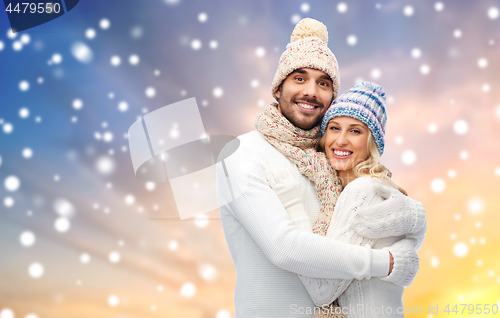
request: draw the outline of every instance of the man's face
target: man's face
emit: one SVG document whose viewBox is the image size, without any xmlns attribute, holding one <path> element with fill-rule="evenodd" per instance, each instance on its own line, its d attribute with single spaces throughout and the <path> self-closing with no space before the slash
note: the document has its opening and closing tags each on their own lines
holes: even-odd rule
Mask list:
<svg viewBox="0 0 500 318">
<path fill-rule="evenodd" d="M 319 70 L 307 68 L 302 68 L 294 71 L 284 80 L 280 88 L 276 93 L 278 100 L 278 110 L 295 126 L 305 130 L 309 130 L 315 127 L 322 119 L 332 101 L 333 95 L 333 88 L 332 81 L 329 75 Z"/>
</svg>

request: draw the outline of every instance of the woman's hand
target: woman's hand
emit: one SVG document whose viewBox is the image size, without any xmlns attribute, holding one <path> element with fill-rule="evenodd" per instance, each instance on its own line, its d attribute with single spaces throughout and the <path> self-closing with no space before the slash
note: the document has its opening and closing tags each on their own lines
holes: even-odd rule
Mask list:
<svg viewBox="0 0 500 318">
<path fill-rule="evenodd" d="M 265 170 L 265 175 L 273 191 L 277 194 L 288 213 L 291 219 L 307 216 L 304 203 L 304 192 L 299 182 L 292 174 L 292 172 L 280 165 L 271 163 L 268 169 Z"/>
<path fill-rule="evenodd" d="M 376 239 L 393 236 L 397 236 L 410 234 L 419 231 L 425 223 L 425 210 L 422 204 L 404 195 L 397 190 L 380 184 L 374 184 L 373 188 L 369 190 L 373 191 L 384 199 L 382 202 L 369 205 L 358 209 L 351 221 L 351 227 L 359 234 L 368 238 Z"/>
</svg>

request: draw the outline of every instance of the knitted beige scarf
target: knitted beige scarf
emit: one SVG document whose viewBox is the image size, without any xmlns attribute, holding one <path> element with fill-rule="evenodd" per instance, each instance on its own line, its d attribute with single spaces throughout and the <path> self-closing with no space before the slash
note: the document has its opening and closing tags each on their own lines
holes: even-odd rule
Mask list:
<svg viewBox="0 0 500 318">
<path fill-rule="evenodd" d="M 265 137 L 267 141 L 271 144 L 290 160 L 296 164 L 301 174 L 307 176 L 311 181 L 315 182 L 317 193 L 321 206 L 321 210 L 313 228 L 313 233 L 325 236 L 332 217 L 335 205 L 342 189 L 341 181 L 337 176 L 336 170 L 331 167 L 324 153 L 315 150 L 320 137 L 320 128 L 318 126 L 310 130 L 303 130 L 290 123 L 277 109 L 277 103 L 271 103 L 266 108 L 264 113 L 256 116 L 254 125 Z"/>
</svg>

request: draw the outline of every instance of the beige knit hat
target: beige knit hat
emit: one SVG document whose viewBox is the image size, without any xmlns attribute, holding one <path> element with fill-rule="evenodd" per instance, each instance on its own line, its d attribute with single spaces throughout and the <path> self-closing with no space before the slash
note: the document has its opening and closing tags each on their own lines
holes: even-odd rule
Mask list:
<svg viewBox="0 0 500 318">
<path fill-rule="evenodd" d="M 340 82 L 338 64 L 335 56 L 327 46 L 328 40 L 328 32 L 326 26 L 322 23 L 314 19 L 306 18 L 298 22 L 293 31 L 291 37 L 291 42 L 287 45 L 286 49 L 282 54 L 279 61 L 279 65 L 274 77 L 271 87 L 273 97 L 277 100 L 276 92 L 284 79 L 296 69 L 305 68 L 313 68 L 327 73 L 331 78 L 333 82 L 334 100 L 337 96 Z"/>
</svg>

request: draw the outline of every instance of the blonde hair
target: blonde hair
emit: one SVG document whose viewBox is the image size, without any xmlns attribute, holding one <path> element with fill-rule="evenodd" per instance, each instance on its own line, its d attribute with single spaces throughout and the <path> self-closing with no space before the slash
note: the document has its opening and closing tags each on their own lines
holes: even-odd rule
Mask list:
<svg viewBox="0 0 500 318">
<path fill-rule="evenodd" d="M 387 186 L 398 190 L 405 195 L 408 195 L 406 191 L 394 182 L 391 178 L 392 174 L 388 168 L 387 168 L 379 162 L 380 155 L 375 141 L 371 132 L 371 130 L 367 141 L 368 158 L 356 165 L 353 169 L 354 174 L 358 177 L 370 177 L 376 179 L 376 181 L 382 184 Z M 318 143 L 318 151 L 324 151 L 325 147 L 325 140 L 326 132 Z"/>
</svg>

